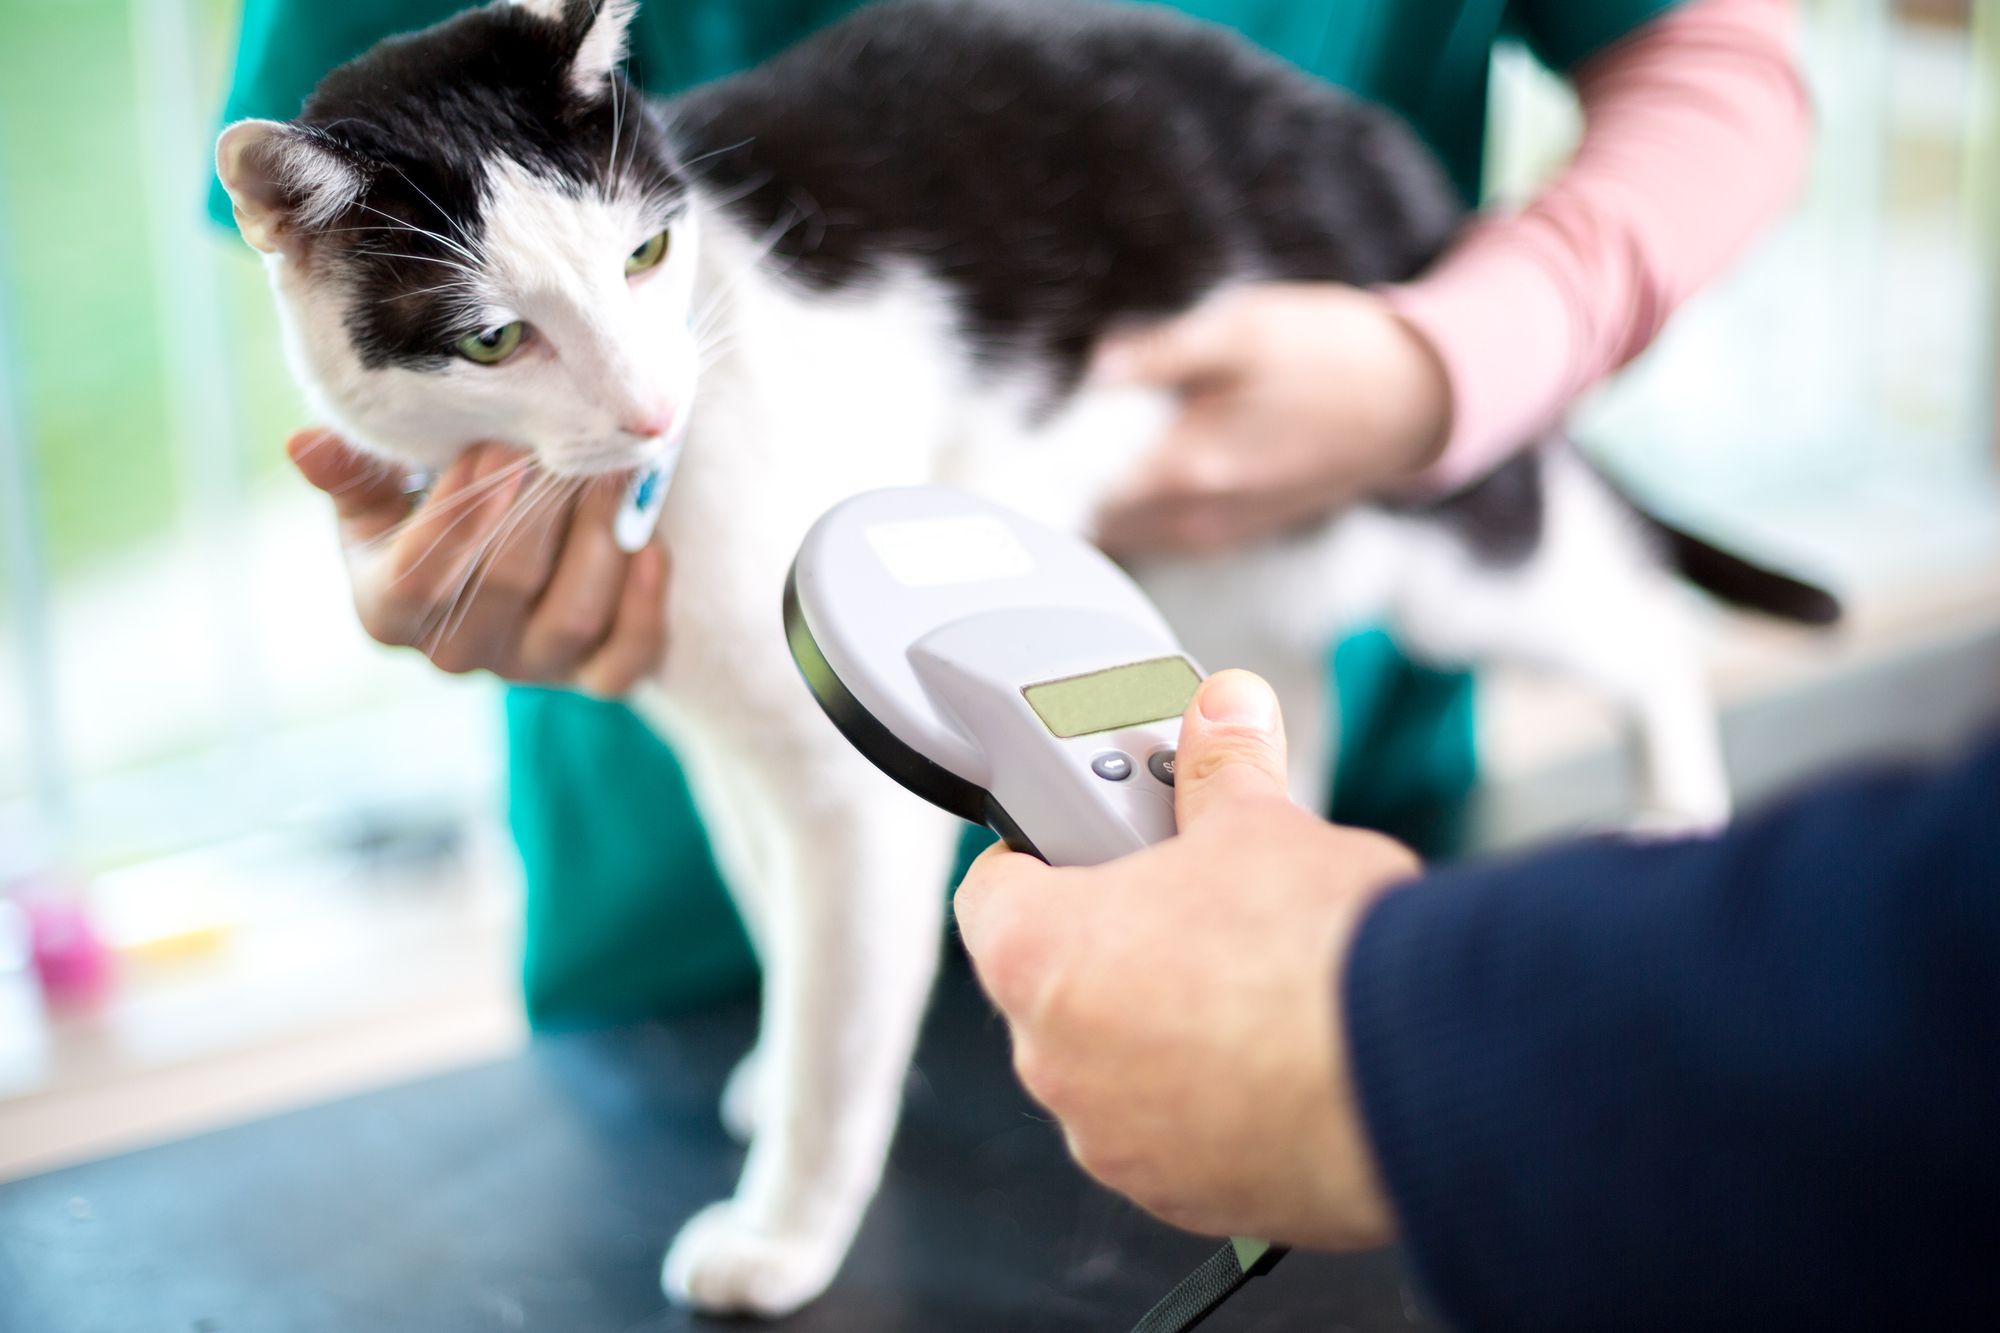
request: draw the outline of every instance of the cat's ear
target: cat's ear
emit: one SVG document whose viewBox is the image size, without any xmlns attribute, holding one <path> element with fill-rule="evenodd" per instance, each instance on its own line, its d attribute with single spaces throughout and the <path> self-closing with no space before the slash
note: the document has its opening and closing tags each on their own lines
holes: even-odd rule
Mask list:
<svg viewBox="0 0 2000 1333">
<path fill-rule="evenodd" d="M 567 76 L 570 89 L 588 100 L 606 94 L 611 76 L 626 55 L 629 26 L 638 6 L 638 0 L 510 0 L 514 7 L 560 29 L 567 40 L 576 43 Z"/>
<path fill-rule="evenodd" d="M 615 70 L 626 58 L 629 27 L 637 8 L 637 0 L 594 0 L 594 13 L 583 37 L 569 74 L 570 85 L 580 94 L 591 96 L 605 88 Z"/>
<path fill-rule="evenodd" d="M 562 28 L 577 43 L 567 77 L 571 89 L 584 98 L 593 98 L 605 93 L 612 74 L 626 56 L 629 25 L 637 9 L 637 0 L 512 0 L 516 6 Z"/>
<path fill-rule="evenodd" d="M 217 143 L 217 172 L 232 202 L 235 219 L 246 242 L 259 251 L 273 254 L 331 222 L 362 195 L 367 183 L 365 173 L 338 148 L 310 130 L 270 120 L 244 120 L 227 126 Z"/>
</svg>

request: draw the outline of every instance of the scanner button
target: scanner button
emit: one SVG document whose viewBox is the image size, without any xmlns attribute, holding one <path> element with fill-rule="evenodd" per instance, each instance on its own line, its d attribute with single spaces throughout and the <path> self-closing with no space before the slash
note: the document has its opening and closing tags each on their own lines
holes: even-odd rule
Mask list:
<svg viewBox="0 0 2000 1333">
<path fill-rule="evenodd" d="M 1115 782 L 1123 781 L 1130 777 L 1133 771 L 1133 761 L 1129 755 L 1115 750 L 1098 754 L 1091 762 L 1091 769 L 1098 777 Z"/>
<path fill-rule="evenodd" d="M 1166 748 L 1154 752 L 1147 760 L 1147 767 L 1152 776 L 1168 786 L 1173 786 L 1177 749 Z"/>
</svg>

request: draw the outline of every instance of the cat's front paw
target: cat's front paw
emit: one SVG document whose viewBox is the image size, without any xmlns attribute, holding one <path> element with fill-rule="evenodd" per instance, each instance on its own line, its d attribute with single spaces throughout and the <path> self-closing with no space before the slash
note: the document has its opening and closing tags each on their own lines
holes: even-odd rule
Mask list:
<svg viewBox="0 0 2000 1333">
<path fill-rule="evenodd" d="M 831 1282 L 843 1258 L 846 1246 L 819 1237 L 758 1231 L 739 1221 L 733 1200 L 724 1200 L 704 1208 L 686 1223 L 667 1252 L 662 1267 L 662 1288 L 672 1302 L 713 1313 L 745 1313 L 771 1317 L 787 1315 L 822 1293 Z"/>
</svg>

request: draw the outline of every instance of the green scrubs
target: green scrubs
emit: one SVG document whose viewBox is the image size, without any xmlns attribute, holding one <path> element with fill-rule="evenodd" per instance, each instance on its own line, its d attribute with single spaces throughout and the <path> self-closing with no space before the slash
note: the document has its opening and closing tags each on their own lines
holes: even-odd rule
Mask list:
<svg viewBox="0 0 2000 1333">
<path fill-rule="evenodd" d="M 511 823 L 526 869 L 528 891 L 524 977 L 528 1012 L 539 1027 L 578 1025 L 681 1011 L 752 989 L 756 963 L 725 894 L 674 756 L 628 708 L 564 691 L 516 687 L 507 694 Z M 1312 73 L 1398 110 L 1438 152 L 1467 203 L 1477 199 L 1484 136 L 1489 55 L 1496 38 L 1515 35 L 1552 68 L 1564 71 L 1668 7 L 1675 0 L 1184 0 L 1173 7 L 1229 27 Z M 1382 633 L 1370 631 L 1341 643 L 1332 663 L 1343 727 L 1333 816 L 1393 832 L 1432 854 L 1451 850 L 1473 777 L 1471 677 L 1416 667 Z M 241 40 L 225 118 L 294 116 L 320 75 L 388 34 L 422 28 L 465 6 L 448 0 L 245 0 Z M 631 74 L 640 85 L 662 95 L 754 63 L 856 6 L 855 0 L 644 0 L 631 34 Z M 217 183 L 210 200 L 216 218 L 227 224 L 230 209 Z"/>
</svg>

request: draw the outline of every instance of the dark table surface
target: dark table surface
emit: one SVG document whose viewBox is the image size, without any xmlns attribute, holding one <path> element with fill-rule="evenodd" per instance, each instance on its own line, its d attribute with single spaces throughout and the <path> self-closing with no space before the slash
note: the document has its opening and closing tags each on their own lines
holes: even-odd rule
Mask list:
<svg viewBox="0 0 2000 1333">
<path fill-rule="evenodd" d="M 538 1039 L 519 1057 L 0 1186 L 0 1329 L 12 1333 L 319 1333 L 536 1329 L 613 1333 L 730 1327 L 665 1305 L 656 1279 L 661 1252 L 686 1215 L 730 1190 L 742 1156 L 716 1119 L 720 1084 L 754 1033 L 754 1008 L 746 1004 L 690 1018 Z M 1084 1178 L 1010 1073 L 1005 1035 L 953 952 L 928 1019 L 886 1182 L 832 1291 L 795 1316 L 765 1327 L 790 1333 L 1121 1333 L 1217 1244 L 1161 1225 Z M 1340 1257 L 1294 1253 L 1270 1276 L 1252 1283 L 1203 1326 L 1204 1333 L 1409 1332 L 1426 1326 L 1390 1254 Z"/>
</svg>

